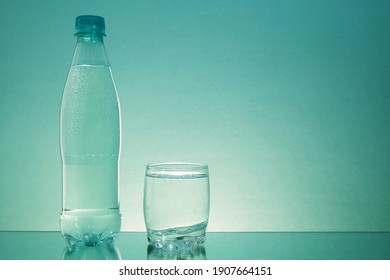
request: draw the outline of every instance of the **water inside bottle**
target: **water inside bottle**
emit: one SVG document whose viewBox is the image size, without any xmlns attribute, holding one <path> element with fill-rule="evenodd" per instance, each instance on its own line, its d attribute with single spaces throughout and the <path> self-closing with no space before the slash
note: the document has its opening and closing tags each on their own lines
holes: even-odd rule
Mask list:
<svg viewBox="0 0 390 280">
<path fill-rule="evenodd" d="M 106 66 L 84 65 L 73 65 L 70 70 L 64 92 L 62 104 L 61 125 L 61 140 L 63 167 L 63 211 L 61 217 L 61 229 L 66 241 L 71 245 L 81 241 L 87 246 L 94 246 L 100 242 L 114 240 L 120 231 L 121 217 L 119 212 L 118 191 L 118 165 L 120 149 L 120 115 L 117 95 L 110 68 Z"/>
</svg>

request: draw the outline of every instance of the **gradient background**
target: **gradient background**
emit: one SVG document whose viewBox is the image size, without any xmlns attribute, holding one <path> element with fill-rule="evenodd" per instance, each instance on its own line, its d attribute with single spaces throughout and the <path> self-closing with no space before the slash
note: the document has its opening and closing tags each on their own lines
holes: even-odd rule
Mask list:
<svg viewBox="0 0 390 280">
<path fill-rule="evenodd" d="M 124 231 L 144 231 L 142 205 L 144 168 L 147 163 L 163 161 L 195 161 L 209 164 L 211 177 L 211 202 L 210 231 L 390 231 L 390 216 L 390 2 L 377 0 L 283 1 L 274 0 L 142 1 L 45 1 L 1 0 L 0 6 L 1 41 L 0 52 L 0 230 L 59 230 L 59 217 L 61 210 L 61 162 L 59 146 L 59 118 L 61 97 L 76 42 L 73 33 L 75 16 L 82 14 L 97 14 L 105 17 L 107 30 L 106 47 L 117 86 L 122 108 L 121 207 Z"/>
</svg>

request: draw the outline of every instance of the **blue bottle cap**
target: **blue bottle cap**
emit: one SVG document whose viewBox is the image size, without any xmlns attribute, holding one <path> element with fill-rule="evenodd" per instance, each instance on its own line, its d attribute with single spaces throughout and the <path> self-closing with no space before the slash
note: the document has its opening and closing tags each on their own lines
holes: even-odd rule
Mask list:
<svg viewBox="0 0 390 280">
<path fill-rule="evenodd" d="M 76 17 L 75 26 L 75 35 L 82 33 L 91 33 L 103 35 L 106 35 L 105 30 L 105 22 L 104 18 L 100 16 L 90 15 L 82 15 Z"/>
</svg>

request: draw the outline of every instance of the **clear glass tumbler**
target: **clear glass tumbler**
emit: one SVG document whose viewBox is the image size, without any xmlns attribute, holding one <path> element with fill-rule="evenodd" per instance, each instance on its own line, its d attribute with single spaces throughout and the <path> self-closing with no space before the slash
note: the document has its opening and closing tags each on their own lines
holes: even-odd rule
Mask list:
<svg viewBox="0 0 390 280">
<path fill-rule="evenodd" d="M 166 244 L 170 244 L 180 242 L 187 244 L 202 244 L 205 240 L 206 227 L 208 223 L 210 204 L 209 177 L 208 166 L 204 164 L 192 163 L 158 163 L 147 165 L 146 169 L 144 191 L 144 216 L 147 233 L 148 241 L 158 248 L 160 248 Z"/>
</svg>

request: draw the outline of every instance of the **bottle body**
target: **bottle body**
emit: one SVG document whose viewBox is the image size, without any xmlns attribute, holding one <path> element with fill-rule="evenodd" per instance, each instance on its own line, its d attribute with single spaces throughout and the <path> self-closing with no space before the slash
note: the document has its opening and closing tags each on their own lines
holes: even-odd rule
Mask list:
<svg viewBox="0 0 390 280">
<path fill-rule="evenodd" d="M 69 72 L 62 98 L 60 131 L 61 149 L 63 168 L 63 207 L 61 217 L 61 230 L 66 242 L 71 245 L 81 242 L 88 246 L 94 246 L 103 241 L 113 241 L 120 232 L 121 222 L 121 217 L 119 209 L 119 169 L 121 133 L 120 113 L 119 100 L 109 64 L 105 54 L 102 38 L 91 40 L 85 35 L 77 44 L 72 65 Z M 90 58 L 85 58 L 84 53 L 89 53 Z"/>
</svg>

